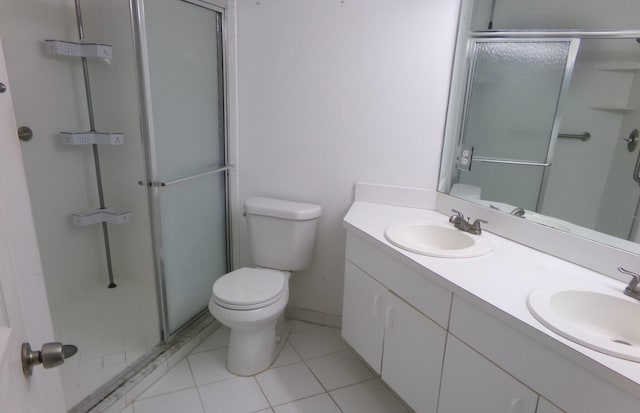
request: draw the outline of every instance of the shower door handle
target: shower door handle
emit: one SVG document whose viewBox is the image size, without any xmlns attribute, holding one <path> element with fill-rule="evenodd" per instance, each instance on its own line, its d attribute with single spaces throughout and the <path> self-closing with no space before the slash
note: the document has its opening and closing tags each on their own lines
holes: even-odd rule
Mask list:
<svg viewBox="0 0 640 413">
<path fill-rule="evenodd" d="M 41 364 L 46 369 L 59 366 L 64 363 L 64 360 L 71 357 L 77 353 L 78 349 L 75 345 L 64 345 L 58 342 L 51 342 L 43 344 L 41 351 L 33 351 L 29 343 L 26 342 L 21 345 L 21 358 L 23 373 L 25 377 L 30 377 L 33 371 L 33 367 Z"/>
<path fill-rule="evenodd" d="M 157 187 L 164 187 L 198 178 L 218 173 L 227 171 L 234 167 L 234 165 L 230 164 L 219 168 L 196 174 L 185 177 L 172 180 L 164 182 L 165 181 L 138 181 L 138 184 L 142 186 Z"/>
</svg>

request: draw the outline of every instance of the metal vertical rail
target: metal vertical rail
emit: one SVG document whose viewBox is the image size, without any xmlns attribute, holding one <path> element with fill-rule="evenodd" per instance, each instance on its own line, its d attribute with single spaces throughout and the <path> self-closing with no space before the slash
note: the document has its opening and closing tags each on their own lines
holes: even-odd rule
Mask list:
<svg viewBox="0 0 640 413">
<path fill-rule="evenodd" d="M 88 62 L 86 57 L 81 57 L 88 112 L 91 132 L 96 132 L 91 90 L 88 66 Z M 99 154 L 97 144 L 93 144 L 92 148 L 96 175 L 99 200 L 99 208 L 104 209 L 105 205 Z M 114 283 L 112 261 L 107 223 L 102 221 L 102 226 L 109 281 L 108 288 L 115 288 L 116 284 Z M 80 4 L 80 0 L 75 0 L 75 8 L 77 20 L 78 33 L 80 42 L 84 42 L 84 33 L 81 9 Z"/>
</svg>

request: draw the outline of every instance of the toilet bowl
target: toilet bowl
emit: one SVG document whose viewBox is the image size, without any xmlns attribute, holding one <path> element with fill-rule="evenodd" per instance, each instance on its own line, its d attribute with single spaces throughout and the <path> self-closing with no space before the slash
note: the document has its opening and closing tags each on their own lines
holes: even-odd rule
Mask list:
<svg viewBox="0 0 640 413">
<path fill-rule="evenodd" d="M 222 324 L 230 329 L 229 344 L 227 358 L 227 368 L 231 373 L 242 376 L 251 376 L 267 369 L 274 361 L 285 342 L 288 330 L 284 324 L 284 312 L 289 296 L 289 280 L 291 272 L 307 268 L 311 260 L 316 230 L 316 222 L 321 213 L 321 208 L 317 205 L 265 198 L 251 198 L 245 201 L 245 211 L 248 223 L 251 252 L 256 268 L 241 268 L 224 275 L 214 283 L 209 308 L 212 315 Z"/>
<path fill-rule="evenodd" d="M 227 363 L 227 369 L 234 374 L 242 376 L 251 376 L 268 368 L 275 359 L 286 339 L 286 336 L 280 337 L 277 333 L 276 325 L 284 311 L 289 297 L 288 279 L 291 273 L 263 268 L 242 268 L 226 275 L 214 284 L 213 293 L 209 305 L 210 312 L 219 322 L 230 329 Z"/>
</svg>

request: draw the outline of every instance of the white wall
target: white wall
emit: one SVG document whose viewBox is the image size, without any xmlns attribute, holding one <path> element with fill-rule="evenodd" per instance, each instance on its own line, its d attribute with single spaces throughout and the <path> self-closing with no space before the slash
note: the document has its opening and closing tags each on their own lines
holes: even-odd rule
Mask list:
<svg viewBox="0 0 640 413">
<path fill-rule="evenodd" d="M 21 144 L 48 294 L 52 307 L 95 283 L 107 284 L 107 274 L 101 226 L 79 227 L 72 224 L 70 213 L 99 207 L 93 158 L 90 146 L 64 146 L 56 136 L 57 132 L 89 130 L 89 126 L 80 59 L 50 56 L 45 51 L 43 39 L 78 40 L 74 0 L 8 0 L 3 3 L 3 12 L 0 16 L 0 33 L 3 39 L 18 124 L 32 127 L 35 138 Z M 125 145 L 113 147 L 100 147 L 106 204 L 132 210 L 131 224 L 122 227 L 109 226 L 116 283 L 119 278 L 136 278 L 151 282 L 153 274 L 147 202 L 145 188 L 137 186 L 137 180 L 144 178 L 144 162 L 140 135 L 128 0 L 109 1 L 85 0 L 82 2 L 86 40 L 114 44 L 114 58 L 110 65 L 92 61 L 90 67 L 97 126 L 99 130 L 125 132 Z"/>
<path fill-rule="evenodd" d="M 606 111 L 592 109 L 593 106 L 624 106 L 629 98 L 629 92 L 633 76 L 625 72 L 615 72 L 598 70 L 601 65 L 612 60 L 585 60 L 579 52 L 565 105 L 562 109 L 562 120 L 559 133 L 580 133 L 587 131 L 591 133 L 591 139 L 586 142 L 570 139 L 558 139 L 546 189 L 542 213 L 567 220 L 576 224 L 595 229 L 601 201 L 605 192 L 605 188 L 614 151 L 624 144 L 618 137 L 623 115 Z"/>
<path fill-rule="evenodd" d="M 50 304 L 95 282 L 99 275 L 96 269 L 101 258 L 99 254 L 100 242 L 96 230 L 83 231 L 72 224 L 69 216 L 71 212 L 88 208 L 96 193 L 90 182 L 95 182 L 91 153 L 62 145 L 54 137 L 55 133 L 66 130 L 79 130 L 86 112 L 78 105 L 80 96 L 75 93 L 82 75 L 80 68 L 73 60 L 47 56 L 42 40 L 52 38 L 77 39 L 73 0 L 51 0 L 33 1 L 9 0 L 3 3 L 3 12 L 0 17 L 0 33 L 3 37 L 9 76 L 12 83 L 17 124 L 31 127 L 34 133 L 33 140 L 21 144 Z"/>
<path fill-rule="evenodd" d="M 123 278 L 144 283 L 153 288 L 155 281 L 147 189 L 137 184 L 139 180 L 145 180 L 146 170 L 141 133 L 136 70 L 136 58 L 134 53 L 129 0 L 81 0 L 86 42 L 113 44 L 113 59 L 108 63 L 98 60 L 89 59 L 89 66 L 96 126 L 97 130 L 124 133 L 124 142 L 121 146 L 99 146 L 106 206 L 131 210 L 131 220 L 125 225 L 108 225 L 115 282 Z"/>
<path fill-rule="evenodd" d="M 636 207 L 640 196 L 640 187 L 632 178 L 636 160 L 640 154 L 640 144 L 633 152 L 629 152 L 623 138 L 627 138 L 633 129 L 640 129 L 640 111 L 635 110 L 622 115 L 622 124 L 608 175 L 603 201 L 600 208 L 596 229 L 603 232 L 625 239 L 628 237 Z M 625 74 L 634 80 L 629 90 L 630 94 L 628 106 L 634 108 L 640 108 L 640 71 Z"/>
<path fill-rule="evenodd" d="M 341 220 L 352 201 L 353 184 L 358 180 L 436 189 L 457 22 L 459 2 L 444 0 L 404 0 L 389 2 L 377 0 L 240 0 L 237 5 L 240 198 L 263 195 L 316 203 L 323 207 L 323 215 L 320 220 L 315 258 L 311 268 L 292 277 L 290 306 L 332 314 L 341 313 L 345 238 Z M 241 264 L 250 264 L 244 219 L 240 219 Z"/>
</svg>

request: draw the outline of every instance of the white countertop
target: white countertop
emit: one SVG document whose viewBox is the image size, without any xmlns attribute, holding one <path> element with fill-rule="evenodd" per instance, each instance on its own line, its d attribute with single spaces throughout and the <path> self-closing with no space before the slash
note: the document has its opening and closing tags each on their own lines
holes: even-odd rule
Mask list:
<svg viewBox="0 0 640 413">
<path fill-rule="evenodd" d="M 461 259 L 436 258 L 412 253 L 393 246 L 385 239 L 384 232 L 388 226 L 404 221 L 429 220 L 448 223 L 448 217 L 435 211 L 355 201 L 344 219 L 345 228 L 359 237 L 363 237 L 434 281 L 551 349 L 615 385 L 623 388 L 640 398 L 640 363 L 623 360 L 589 349 L 566 339 L 546 328 L 529 313 L 526 302 L 528 296 L 534 289 L 563 287 L 574 288 L 592 288 L 626 297 L 622 294 L 625 284 L 600 274 L 485 231 L 481 234 L 496 243 L 494 251 L 481 257 Z M 628 321 L 640 325 L 640 313 L 637 318 Z"/>
</svg>

